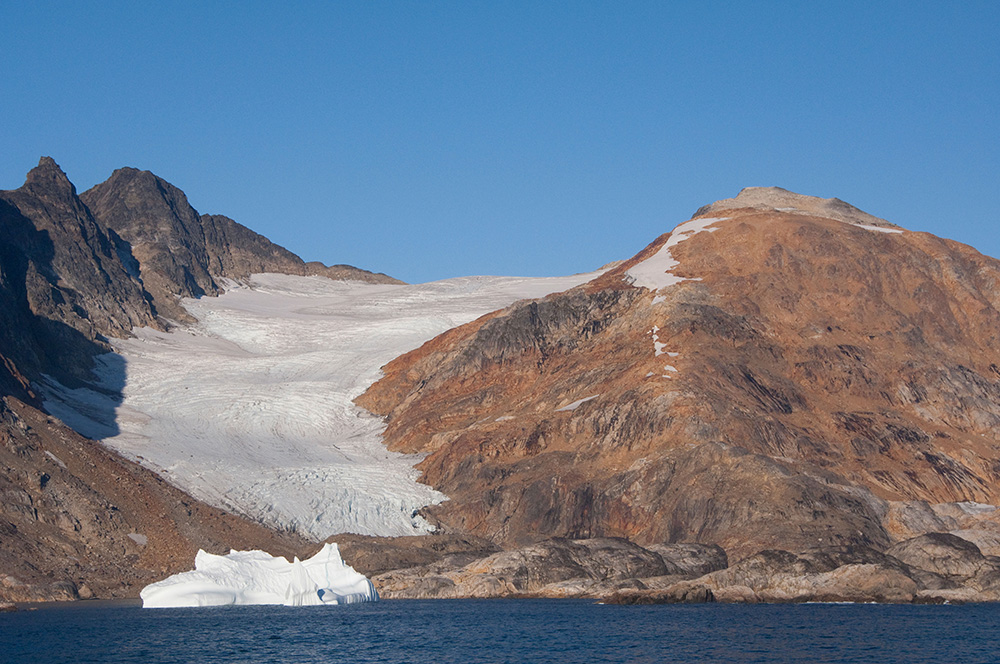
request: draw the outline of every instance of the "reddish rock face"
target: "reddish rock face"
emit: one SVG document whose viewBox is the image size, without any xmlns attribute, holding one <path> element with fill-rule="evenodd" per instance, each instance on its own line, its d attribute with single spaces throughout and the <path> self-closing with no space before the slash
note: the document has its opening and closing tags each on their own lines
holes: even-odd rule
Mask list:
<svg viewBox="0 0 1000 664">
<path fill-rule="evenodd" d="M 521 302 L 442 335 L 384 367 L 385 376 L 357 400 L 359 404 L 388 418 L 387 443 L 394 450 L 426 453 L 422 479 L 452 498 L 429 511 L 445 528 L 469 531 L 508 546 L 546 537 L 629 537 L 641 544 L 680 541 L 718 543 L 737 556 L 763 549 L 858 543 L 883 549 L 891 540 L 882 525 L 890 500 L 1000 502 L 1000 440 L 1000 263 L 968 247 L 924 233 L 903 231 L 834 199 L 826 201 L 775 190 L 755 189 L 700 210 L 695 219 L 723 218 L 681 242 L 666 233 L 632 259 L 579 288 L 536 301 Z M 656 291 L 636 285 L 668 244 L 674 276 L 686 279 Z"/>
</svg>

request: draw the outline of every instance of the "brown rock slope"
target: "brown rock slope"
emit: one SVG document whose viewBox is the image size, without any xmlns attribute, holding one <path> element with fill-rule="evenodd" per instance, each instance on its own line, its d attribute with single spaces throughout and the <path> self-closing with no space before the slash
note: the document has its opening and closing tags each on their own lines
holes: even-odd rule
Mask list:
<svg viewBox="0 0 1000 664">
<path fill-rule="evenodd" d="M 385 366 L 384 376 L 357 403 L 388 418 L 387 443 L 394 450 L 428 453 L 421 465 L 424 481 L 452 497 L 450 501 L 426 511 L 447 529 L 470 532 L 508 547 L 544 537 L 627 537 L 641 544 L 688 541 L 721 544 L 734 560 L 769 547 L 799 551 L 813 546 L 862 545 L 881 550 L 912 532 L 892 535 L 883 524 L 892 511 L 898 524 L 913 519 L 913 506 L 954 501 L 1000 502 L 1000 343 L 1000 263 L 959 243 L 900 229 L 837 200 L 821 200 L 775 189 L 752 189 L 699 211 L 694 220 L 723 218 L 683 240 L 666 233 L 633 258 L 584 286 L 540 300 L 522 302 L 446 333 Z M 665 250 L 676 263 L 671 272 L 684 280 L 657 290 L 635 285 L 633 275 L 653 272 L 663 282 Z"/>
</svg>

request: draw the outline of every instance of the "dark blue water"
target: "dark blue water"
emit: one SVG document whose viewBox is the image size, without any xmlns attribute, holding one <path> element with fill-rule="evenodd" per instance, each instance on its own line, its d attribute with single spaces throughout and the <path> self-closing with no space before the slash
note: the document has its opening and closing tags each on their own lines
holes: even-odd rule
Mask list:
<svg viewBox="0 0 1000 664">
<path fill-rule="evenodd" d="M 1000 605 L 940 606 L 828 605 L 785 605 L 605 606 L 577 600 L 461 600 L 457 601 L 395 601 L 340 607 L 244 607 L 144 610 L 135 605 L 80 603 L 0 615 L 0 661 L 4 664 L 62 662 L 276 662 L 408 662 L 417 663 L 582 662 L 780 662 L 825 663 L 829 662 L 916 663 L 925 662 L 1000 663 Z"/>
</svg>

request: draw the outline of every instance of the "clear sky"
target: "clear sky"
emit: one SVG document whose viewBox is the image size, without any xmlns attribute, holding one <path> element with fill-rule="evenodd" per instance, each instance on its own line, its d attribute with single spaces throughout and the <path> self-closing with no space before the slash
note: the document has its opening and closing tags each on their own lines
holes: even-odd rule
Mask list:
<svg viewBox="0 0 1000 664">
<path fill-rule="evenodd" d="M 733 196 L 744 186 L 773 185 L 812 195 L 840 198 L 892 222 L 965 242 L 1000 257 L 1000 1 L 822 2 L 473 2 L 26 2 L 0 1 L 0 188 L 16 188 L 41 155 L 52 155 L 82 192 L 124 165 L 148 169 L 183 189 L 199 212 L 226 214 L 308 259 L 353 264 L 415 282 L 471 274 L 554 275 L 585 271 L 632 255 L 708 202 Z"/>
</svg>

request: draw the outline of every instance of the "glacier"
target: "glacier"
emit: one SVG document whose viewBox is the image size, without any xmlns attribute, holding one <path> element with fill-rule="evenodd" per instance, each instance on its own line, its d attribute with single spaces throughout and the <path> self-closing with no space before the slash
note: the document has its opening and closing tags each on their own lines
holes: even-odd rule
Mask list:
<svg viewBox="0 0 1000 664">
<path fill-rule="evenodd" d="M 585 283 L 600 272 L 562 277 L 464 277 L 417 285 L 370 284 L 274 274 L 253 275 L 246 283 L 228 283 L 224 295 L 182 301 L 197 323 L 168 332 L 139 328 L 130 339 L 112 340 L 115 353 L 100 357 L 93 387 L 68 389 L 50 380 L 41 387 L 47 409 L 82 434 L 97 439 L 199 499 L 279 529 L 292 530 L 320 542 L 337 533 L 395 536 L 428 533 L 432 527 L 416 513 L 422 507 L 442 502 L 448 497 L 417 481 L 420 456 L 392 453 L 381 443 L 385 422 L 354 405 L 352 401 L 380 377 L 382 365 L 449 329 L 525 298 L 540 297 Z"/>
<path fill-rule="evenodd" d="M 164 580 L 148 585 L 140 592 L 143 608 L 164 608 L 272 604 L 292 606 L 334 605 L 378 601 L 379 595 L 370 580 L 343 562 L 336 544 L 328 543 L 311 558 L 301 562 L 297 557 L 290 563 L 282 557 L 274 557 L 263 551 L 232 551 L 227 555 L 215 555 L 199 550 L 196 556 L 194 570 L 173 575 Z"/>
</svg>

